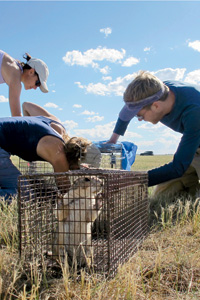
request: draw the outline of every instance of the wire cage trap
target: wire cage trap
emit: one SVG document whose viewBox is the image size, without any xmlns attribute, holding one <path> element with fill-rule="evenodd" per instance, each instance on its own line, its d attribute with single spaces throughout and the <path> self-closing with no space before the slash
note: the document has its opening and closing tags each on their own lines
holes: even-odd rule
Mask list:
<svg viewBox="0 0 200 300">
<path fill-rule="evenodd" d="M 147 200 L 147 174 L 144 172 L 130 172 L 119 170 L 103 170 L 91 169 L 89 170 L 68 172 L 64 173 L 27 174 L 19 176 L 19 195 L 18 199 L 19 215 L 19 246 L 20 254 L 24 256 L 26 260 L 31 260 L 36 257 L 38 261 L 46 260 L 48 266 L 55 266 L 59 260 L 64 261 L 66 255 L 70 266 L 86 267 L 88 269 L 92 268 L 97 273 L 112 277 L 116 274 L 119 264 L 126 262 L 146 236 L 147 232 L 148 198 Z"/>
<path fill-rule="evenodd" d="M 123 157 L 122 148 L 122 144 L 105 144 L 95 143 L 95 144 L 99 149 L 101 153 L 102 157 L 101 162 L 101 166 L 99 167 L 106 169 L 122 169 L 122 161 Z"/>
<path fill-rule="evenodd" d="M 37 161 L 29 162 L 24 160 L 20 158 L 19 159 L 18 165 L 19 167 L 19 171 L 23 174 L 31 174 L 46 173 L 53 172 L 53 168 L 51 164 L 45 161 Z"/>
<path fill-rule="evenodd" d="M 122 144 L 104 144 L 94 143 L 99 149 L 102 155 L 100 168 L 107 169 L 123 169 L 122 166 L 122 161 L 124 157 L 122 149 Z M 44 173 L 53 172 L 53 169 L 50 163 L 43 161 L 39 161 L 29 162 L 22 160 L 24 159 L 19 158 L 19 162 L 18 163 L 20 172 L 23 174 L 29 174 Z"/>
</svg>

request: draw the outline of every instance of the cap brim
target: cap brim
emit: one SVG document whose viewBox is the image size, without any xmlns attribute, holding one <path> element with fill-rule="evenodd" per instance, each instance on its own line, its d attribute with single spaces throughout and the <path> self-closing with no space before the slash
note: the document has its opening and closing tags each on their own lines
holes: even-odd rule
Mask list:
<svg viewBox="0 0 200 300">
<path fill-rule="evenodd" d="M 134 117 L 138 114 L 137 113 L 143 108 L 139 107 L 133 108 L 132 106 L 131 110 L 127 105 L 124 105 L 124 106 L 120 112 L 119 117 L 122 121 L 129 121 Z"/>
<path fill-rule="evenodd" d="M 91 167 L 98 168 L 100 167 L 101 159 L 102 156 L 100 150 L 93 144 L 89 144 L 91 145 L 87 146 L 87 151 L 85 156 L 82 160 L 81 158 L 81 163 L 84 163 L 90 165 Z"/>
<path fill-rule="evenodd" d="M 46 82 L 41 82 L 40 89 L 43 93 L 48 93 L 49 92 Z"/>
</svg>

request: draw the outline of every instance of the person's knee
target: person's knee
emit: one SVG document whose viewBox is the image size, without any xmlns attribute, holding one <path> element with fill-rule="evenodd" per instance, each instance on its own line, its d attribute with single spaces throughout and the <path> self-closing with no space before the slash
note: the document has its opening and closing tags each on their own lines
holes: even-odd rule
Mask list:
<svg viewBox="0 0 200 300">
<path fill-rule="evenodd" d="M 153 192 L 153 196 L 156 197 L 167 195 L 172 196 L 184 190 L 184 186 L 181 181 L 171 181 L 167 182 L 160 184 L 155 187 Z"/>
</svg>

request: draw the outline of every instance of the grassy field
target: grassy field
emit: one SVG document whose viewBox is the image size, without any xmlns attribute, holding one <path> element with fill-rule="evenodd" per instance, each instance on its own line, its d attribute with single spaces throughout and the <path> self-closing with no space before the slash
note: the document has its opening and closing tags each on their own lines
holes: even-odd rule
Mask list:
<svg viewBox="0 0 200 300">
<path fill-rule="evenodd" d="M 70 273 L 67 264 L 62 266 L 62 278 L 51 278 L 46 270 L 45 265 L 41 271 L 36 261 L 32 261 L 25 269 L 23 259 L 19 259 L 18 247 L 17 208 L 17 203 L 15 199 L 9 207 L 2 202 L 0 213 L 0 300 L 13 300 L 11 299 L 28 300 L 99 300 L 181 300 L 200 299 L 200 253 L 199 249 L 200 245 L 200 207 L 199 198 L 194 199 L 187 196 L 183 197 L 162 199 L 150 199 L 149 212 L 150 220 L 149 224 L 152 224 L 152 219 L 157 222 L 150 229 L 149 235 L 137 252 L 127 263 L 120 267 L 117 275 L 111 280 L 107 280 L 102 276 L 94 274 L 87 274 L 83 269 L 81 274 L 74 273 Z M 137 156 L 133 169 L 144 171 L 168 162 L 173 158 L 168 156 Z"/>
<path fill-rule="evenodd" d="M 162 155 L 144 156 L 136 155 L 136 158 L 134 163 L 132 166 L 131 170 L 136 171 L 145 171 L 149 170 L 153 168 L 156 168 L 160 166 L 170 162 L 173 158 L 173 155 Z"/>
<path fill-rule="evenodd" d="M 131 170 L 136 171 L 146 171 L 150 169 L 155 168 L 170 162 L 172 160 L 173 156 L 174 155 L 162 155 L 144 156 L 136 155 L 136 158 L 134 163 L 132 166 Z M 19 158 L 16 156 L 12 156 L 11 158 L 14 164 L 18 167 L 19 167 Z"/>
</svg>

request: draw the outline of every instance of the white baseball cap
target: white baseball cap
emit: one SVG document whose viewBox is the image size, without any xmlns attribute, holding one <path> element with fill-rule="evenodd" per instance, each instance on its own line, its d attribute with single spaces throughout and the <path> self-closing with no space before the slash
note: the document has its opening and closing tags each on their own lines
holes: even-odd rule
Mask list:
<svg viewBox="0 0 200 300">
<path fill-rule="evenodd" d="M 83 158 L 81 156 L 81 163 L 84 163 L 90 165 L 91 167 L 98 168 L 100 167 L 101 159 L 102 156 L 100 150 L 93 144 L 91 144 L 86 147 L 86 152 Z"/>
<path fill-rule="evenodd" d="M 47 79 L 49 74 L 49 71 L 47 66 L 42 60 L 34 58 L 32 58 L 26 63 L 32 68 L 36 70 L 34 71 L 38 74 L 40 82 L 41 82 L 40 89 L 43 93 L 47 93 L 48 91 L 47 83 Z"/>
</svg>

